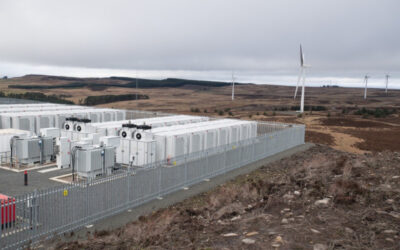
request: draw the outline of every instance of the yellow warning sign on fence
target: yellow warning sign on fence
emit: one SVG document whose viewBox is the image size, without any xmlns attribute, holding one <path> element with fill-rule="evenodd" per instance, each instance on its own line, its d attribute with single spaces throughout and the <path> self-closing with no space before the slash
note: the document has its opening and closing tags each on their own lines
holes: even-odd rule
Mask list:
<svg viewBox="0 0 400 250">
<path fill-rule="evenodd" d="M 176 160 L 175 162 L 174 160 L 173 165 L 176 166 L 177 164 Z"/>
<path fill-rule="evenodd" d="M 68 190 L 66 188 L 63 192 L 64 197 L 65 196 L 68 196 Z"/>
</svg>

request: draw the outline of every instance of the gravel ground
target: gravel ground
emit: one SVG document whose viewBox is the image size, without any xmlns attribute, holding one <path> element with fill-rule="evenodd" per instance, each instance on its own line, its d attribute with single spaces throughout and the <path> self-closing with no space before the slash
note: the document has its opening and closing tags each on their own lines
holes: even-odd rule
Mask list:
<svg viewBox="0 0 400 250">
<path fill-rule="evenodd" d="M 65 242 L 56 239 L 42 246 L 51 249 L 319 249 L 400 249 L 400 154 L 391 152 L 361 155 L 347 153 L 335 150 L 329 147 L 318 145 L 306 151 L 264 166 L 260 169 L 239 177 L 212 190 L 146 216 L 141 216 L 137 221 L 131 222 L 120 228 L 109 230 L 96 231 L 81 239 Z"/>
</svg>

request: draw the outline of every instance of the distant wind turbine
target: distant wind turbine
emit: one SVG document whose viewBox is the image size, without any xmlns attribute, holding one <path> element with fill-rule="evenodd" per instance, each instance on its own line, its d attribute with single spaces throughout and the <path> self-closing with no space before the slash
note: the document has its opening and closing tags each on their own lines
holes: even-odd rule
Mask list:
<svg viewBox="0 0 400 250">
<path fill-rule="evenodd" d="M 388 74 L 386 74 L 385 78 L 386 76 L 386 87 L 385 92 L 387 96 L 388 94 L 388 87 L 389 79 L 390 75 Z"/>
<path fill-rule="evenodd" d="M 304 63 L 304 55 L 302 50 L 302 46 L 300 44 L 300 72 L 299 74 L 295 92 L 294 96 L 294 100 L 296 98 L 298 90 L 299 85 L 301 80 L 302 80 L 302 89 L 301 100 L 300 111 L 298 112 L 303 113 L 304 111 L 304 104 L 305 86 L 306 72 L 306 68 L 308 68 L 311 66 Z"/>
<path fill-rule="evenodd" d="M 369 74 L 365 75 L 364 80 L 365 84 L 364 97 L 365 101 L 367 98 L 367 89 L 368 79 L 371 78 L 367 75 Z"/>
<path fill-rule="evenodd" d="M 235 78 L 233 70 L 232 72 L 232 102 L 234 100 L 235 90 Z"/>
</svg>

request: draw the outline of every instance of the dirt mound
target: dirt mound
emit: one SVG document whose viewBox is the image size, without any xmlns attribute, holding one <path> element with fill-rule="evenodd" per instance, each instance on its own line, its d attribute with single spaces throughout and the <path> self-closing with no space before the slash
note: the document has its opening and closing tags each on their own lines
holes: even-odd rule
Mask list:
<svg viewBox="0 0 400 250">
<path fill-rule="evenodd" d="M 358 129 L 347 129 L 343 131 L 359 138 L 363 138 L 364 141 L 356 144 L 357 147 L 362 150 L 366 150 L 370 151 L 379 152 L 386 150 L 396 151 L 400 151 L 400 128 L 396 127 L 396 128 L 390 130 L 384 129 L 370 129 L 366 130 Z"/>
<path fill-rule="evenodd" d="M 207 193 L 194 197 L 176 205 L 141 218 L 137 221 L 128 224 L 124 227 L 110 232 L 97 232 L 86 239 L 65 243 L 51 243 L 45 247 L 57 249 L 239 249 L 399 249 L 400 235 L 400 153 L 385 152 L 377 154 L 359 155 L 337 151 L 325 146 L 317 146 L 307 151 L 268 165 L 248 175 L 240 177 Z"/>
<path fill-rule="evenodd" d="M 329 134 L 310 130 L 306 130 L 305 137 L 305 139 L 307 142 L 311 142 L 319 144 L 330 145 L 330 146 L 335 145 L 333 136 Z"/>
</svg>

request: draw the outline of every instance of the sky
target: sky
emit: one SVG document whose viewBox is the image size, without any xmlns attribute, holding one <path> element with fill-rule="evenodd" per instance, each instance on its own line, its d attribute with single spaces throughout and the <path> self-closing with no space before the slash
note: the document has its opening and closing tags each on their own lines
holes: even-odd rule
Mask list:
<svg viewBox="0 0 400 250">
<path fill-rule="evenodd" d="M 323 85 L 327 84 L 362 87 L 364 74 L 370 74 L 369 87 L 384 87 L 384 75 L 390 73 L 390 87 L 400 89 L 400 0 L 282 0 L 276 1 L 254 0 L 150 0 L 143 1 L 103 0 L 56 0 L 0 0 L 0 76 L 6 75 L 10 77 L 32 74 L 62 75 L 88 77 L 126 76 L 158 79 L 169 77 L 229 81 L 233 70 L 238 81 L 265 84 L 278 84 L 291 85 L 296 84 L 299 67 L 299 45 L 302 44 L 306 62 L 312 66 L 307 71 L 307 85 Z"/>
</svg>

